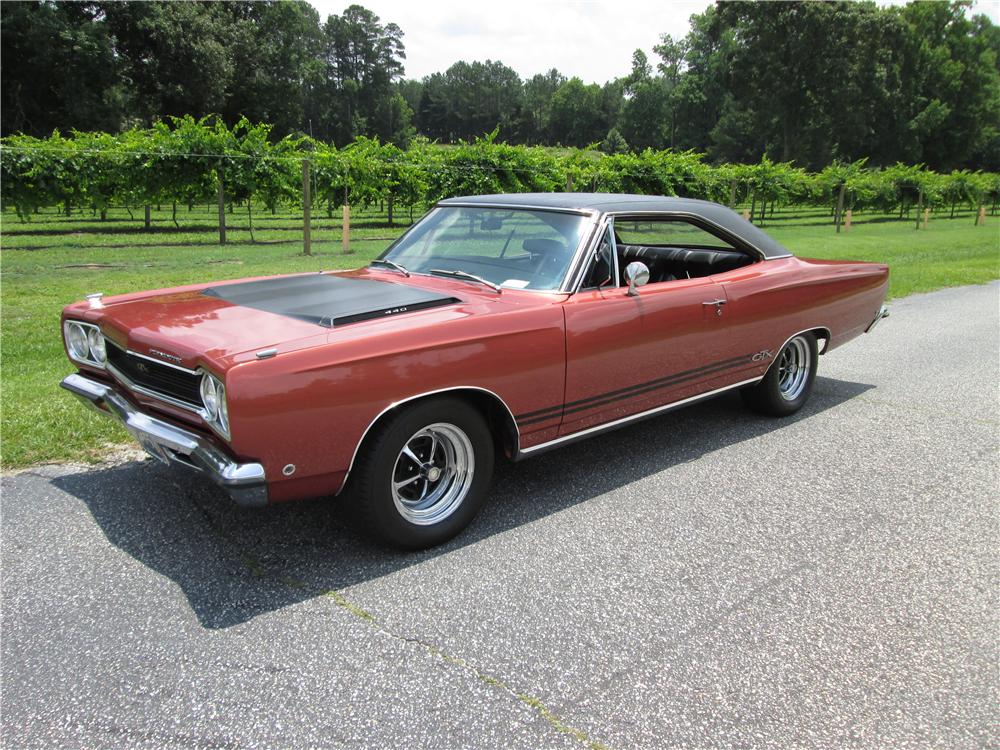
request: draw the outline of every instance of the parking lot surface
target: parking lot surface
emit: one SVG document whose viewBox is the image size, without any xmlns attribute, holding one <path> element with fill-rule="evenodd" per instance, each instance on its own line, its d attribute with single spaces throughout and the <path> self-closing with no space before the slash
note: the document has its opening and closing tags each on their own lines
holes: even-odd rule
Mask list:
<svg viewBox="0 0 1000 750">
<path fill-rule="evenodd" d="M 414 555 L 375 547 L 346 528 L 337 500 L 250 511 L 238 510 L 197 480 L 141 460 L 99 469 L 48 466 L 2 478 L 2 747 L 309 747 L 452 748 L 981 747 L 998 745 L 998 637 L 1000 284 L 906 297 L 874 332 L 823 357 L 811 402 L 796 416 L 779 421 L 749 414 L 732 395 L 499 469 L 487 508 L 468 531 L 444 547 Z"/>
</svg>

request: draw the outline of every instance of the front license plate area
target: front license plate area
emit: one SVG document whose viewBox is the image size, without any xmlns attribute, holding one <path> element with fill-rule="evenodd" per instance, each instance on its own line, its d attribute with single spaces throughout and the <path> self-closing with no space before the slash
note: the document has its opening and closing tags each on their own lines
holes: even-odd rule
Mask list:
<svg viewBox="0 0 1000 750">
<path fill-rule="evenodd" d="M 144 450 L 148 454 L 162 463 L 168 465 L 170 460 L 165 448 L 156 442 L 146 434 L 142 432 L 134 430 L 130 430 L 133 436 Z"/>
</svg>

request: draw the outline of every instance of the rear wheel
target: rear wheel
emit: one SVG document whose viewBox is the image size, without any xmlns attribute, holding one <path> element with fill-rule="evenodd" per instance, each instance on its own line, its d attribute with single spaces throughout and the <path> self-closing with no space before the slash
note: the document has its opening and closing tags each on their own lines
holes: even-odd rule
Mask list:
<svg viewBox="0 0 1000 750">
<path fill-rule="evenodd" d="M 407 407 L 377 427 L 363 447 L 352 475 L 352 499 L 361 529 L 379 540 L 395 546 L 413 549 L 434 546 L 450 539 L 465 527 L 477 513 L 485 498 L 493 472 L 494 448 L 492 436 L 481 414 L 465 402 L 451 398 L 435 398 Z"/>
<path fill-rule="evenodd" d="M 798 411 L 808 399 L 814 383 L 818 358 L 816 338 L 810 332 L 797 335 L 787 342 L 761 381 L 756 385 L 742 390 L 741 395 L 747 406 L 760 413 L 775 416 L 786 416 Z"/>
</svg>

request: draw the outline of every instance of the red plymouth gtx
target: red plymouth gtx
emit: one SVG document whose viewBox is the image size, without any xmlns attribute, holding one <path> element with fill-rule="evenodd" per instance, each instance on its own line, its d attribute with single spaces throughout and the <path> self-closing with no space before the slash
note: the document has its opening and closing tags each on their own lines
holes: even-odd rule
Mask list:
<svg viewBox="0 0 1000 750">
<path fill-rule="evenodd" d="M 515 460 L 737 388 L 749 407 L 779 417 L 796 412 L 810 396 L 820 355 L 846 343 L 886 317 L 887 266 L 878 264 L 800 259 L 728 208 L 699 200 L 627 195 L 569 193 L 478 196 L 443 200 L 365 269 L 221 282 L 103 298 L 99 294 L 64 309 L 62 327 L 67 354 L 80 371 L 63 379 L 62 386 L 96 409 L 122 422 L 152 457 L 203 472 L 243 506 L 346 493 L 363 527 L 393 545 L 416 548 L 442 543 L 468 525 L 487 496 L 496 454 Z"/>
</svg>

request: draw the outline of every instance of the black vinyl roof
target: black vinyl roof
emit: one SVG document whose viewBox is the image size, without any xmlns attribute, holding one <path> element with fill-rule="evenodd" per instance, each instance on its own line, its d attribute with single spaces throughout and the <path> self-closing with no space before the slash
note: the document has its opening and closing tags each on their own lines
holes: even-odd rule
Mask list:
<svg viewBox="0 0 1000 750">
<path fill-rule="evenodd" d="M 790 256 L 790 251 L 739 214 L 725 206 L 708 201 L 686 198 L 624 194 L 598 193 L 518 193 L 455 197 L 439 201 L 439 206 L 460 205 L 480 205 L 509 206 L 513 208 L 536 208 L 622 214 L 652 212 L 700 217 L 718 226 L 759 251 L 767 258 L 773 258 Z"/>
</svg>

